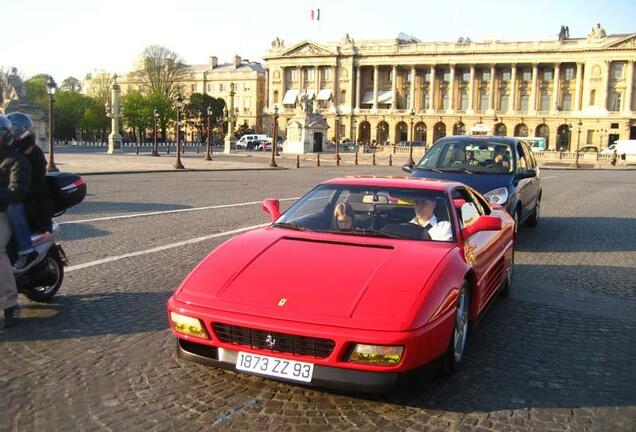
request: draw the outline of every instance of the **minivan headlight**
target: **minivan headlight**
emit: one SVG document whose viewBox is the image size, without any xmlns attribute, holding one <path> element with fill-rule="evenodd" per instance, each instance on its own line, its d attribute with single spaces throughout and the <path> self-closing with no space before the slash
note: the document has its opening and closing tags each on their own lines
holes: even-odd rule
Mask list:
<svg viewBox="0 0 636 432">
<path fill-rule="evenodd" d="M 504 205 L 507 201 L 509 197 L 508 191 L 506 187 L 501 187 L 490 191 L 483 195 L 490 201 L 490 202 L 496 204 L 500 205 Z"/>
</svg>

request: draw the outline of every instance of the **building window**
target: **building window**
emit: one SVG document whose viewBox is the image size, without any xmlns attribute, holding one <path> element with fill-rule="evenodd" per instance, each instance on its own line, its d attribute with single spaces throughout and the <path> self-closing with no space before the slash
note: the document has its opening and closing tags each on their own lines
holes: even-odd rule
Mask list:
<svg viewBox="0 0 636 432">
<path fill-rule="evenodd" d="M 617 80 L 622 79 L 623 77 L 623 63 L 617 62 L 611 64 L 611 78 Z"/>
<path fill-rule="evenodd" d="M 388 70 L 387 79 L 388 82 L 391 83 L 393 82 L 393 70 L 392 68 Z"/>
<path fill-rule="evenodd" d="M 462 90 L 461 94 L 460 95 L 460 109 L 463 110 L 468 110 L 469 108 L 469 94 L 467 90 Z"/>
<path fill-rule="evenodd" d="M 431 74 L 430 69 L 429 71 L 425 71 L 423 76 L 424 80 L 424 82 L 430 82 L 431 80 Z"/>
<path fill-rule="evenodd" d="M 553 70 L 551 69 L 544 69 L 543 72 L 543 81 L 549 81 L 553 80 Z"/>
<path fill-rule="evenodd" d="M 530 69 L 523 69 L 522 74 L 522 81 L 526 82 L 530 82 L 532 79 L 532 70 Z"/>
<path fill-rule="evenodd" d="M 587 130 L 587 144 L 593 144 L 594 142 L 594 130 Z"/>
<path fill-rule="evenodd" d="M 464 71 L 461 76 L 463 78 L 461 78 L 463 82 L 469 82 L 470 80 L 470 72 L 468 71 Z"/>
<path fill-rule="evenodd" d="M 539 111 L 549 111 L 550 100 L 550 96 L 548 92 L 547 91 L 543 91 L 541 92 L 540 107 Z"/>
<path fill-rule="evenodd" d="M 564 73 L 564 80 L 566 81 L 570 81 L 574 79 L 575 73 L 575 68 L 571 66 L 569 66 L 565 68 Z"/>
<path fill-rule="evenodd" d="M 326 82 L 327 81 L 331 79 L 331 72 L 330 68 L 324 68 L 323 71 L 323 78 Z"/>
<path fill-rule="evenodd" d="M 590 94 L 589 103 L 590 106 L 594 106 L 595 104 L 595 102 L 596 90 L 591 90 Z"/>
<path fill-rule="evenodd" d="M 561 110 L 564 111 L 571 111 L 572 107 L 572 95 L 569 93 L 563 93 L 562 98 L 562 103 Z"/>
<path fill-rule="evenodd" d="M 404 71 L 404 75 L 403 78 L 406 83 L 411 83 L 412 78 L 411 75 L 412 70 L 407 70 L 409 71 Z"/>
<path fill-rule="evenodd" d="M 298 79 L 298 70 L 294 68 L 290 70 L 290 77 L 291 81 L 297 81 Z"/>
<path fill-rule="evenodd" d="M 196 92 L 197 88 L 196 84 L 191 84 L 191 91 L 192 93 Z"/>
<path fill-rule="evenodd" d="M 521 94 L 520 97 L 520 111 L 528 111 L 529 107 L 529 95 L 527 94 Z"/>
<path fill-rule="evenodd" d="M 500 94 L 499 108 L 501 110 L 507 111 L 509 108 L 509 95 L 504 93 Z"/>
<path fill-rule="evenodd" d="M 429 93 L 427 92 L 426 92 L 423 97 L 423 105 L 424 109 L 429 109 L 430 107 Z"/>
<path fill-rule="evenodd" d="M 481 81 L 486 82 L 490 81 L 490 71 L 484 70 L 481 74 Z"/>
<path fill-rule="evenodd" d="M 621 93 L 615 91 L 611 91 L 609 95 L 609 106 L 607 110 L 617 112 L 615 111 L 620 111 L 621 105 Z"/>
<path fill-rule="evenodd" d="M 405 95 L 405 97 L 406 107 L 409 108 L 411 107 L 411 96 L 410 92 L 407 92 Z"/>
<path fill-rule="evenodd" d="M 219 83 L 219 92 L 224 92 L 225 90 L 225 85 L 221 83 L 220 85 Z"/>
<path fill-rule="evenodd" d="M 449 109 L 449 96 L 448 92 L 443 92 L 442 95 L 442 105 L 441 109 L 445 110 Z"/>
<path fill-rule="evenodd" d="M 507 82 L 511 80 L 511 71 L 509 70 L 503 70 L 501 74 L 501 79 L 503 82 Z"/>
<path fill-rule="evenodd" d="M 487 110 L 489 107 L 489 97 L 488 93 L 484 90 L 483 89 L 480 93 L 479 106 L 479 110 Z"/>
<path fill-rule="evenodd" d="M 446 82 L 450 82 L 450 71 L 444 71 L 443 74 L 443 81 Z"/>
<path fill-rule="evenodd" d="M 306 70 L 305 77 L 305 81 L 312 81 L 315 79 L 314 68 L 307 68 Z"/>
</svg>

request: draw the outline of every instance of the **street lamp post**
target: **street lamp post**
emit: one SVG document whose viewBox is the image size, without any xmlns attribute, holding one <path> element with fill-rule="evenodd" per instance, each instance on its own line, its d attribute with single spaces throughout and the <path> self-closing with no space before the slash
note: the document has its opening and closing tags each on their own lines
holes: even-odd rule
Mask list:
<svg viewBox="0 0 636 432">
<path fill-rule="evenodd" d="M 183 106 L 184 99 L 179 92 L 176 99 L 176 161 L 174 167 L 176 169 L 185 169 L 181 161 L 181 154 L 180 121 L 180 113 Z"/>
<path fill-rule="evenodd" d="M 155 108 L 153 111 L 153 147 L 152 156 L 158 157 L 159 156 L 158 149 L 158 125 L 157 125 L 159 118 L 159 114 L 158 112 Z"/>
<path fill-rule="evenodd" d="M 234 125 L 235 117 L 234 106 L 235 84 L 230 82 L 229 105 L 227 111 L 228 113 L 227 117 L 228 125 L 228 129 L 227 134 L 225 138 L 225 144 L 224 153 L 228 154 L 231 153 L 231 144 L 234 137 Z"/>
<path fill-rule="evenodd" d="M 580 139 L 582 124 L 582 120 L 581 122 L 580 118 L 577 124 L 578 128 L 577 137 L 577 142 L 575 158 L 575 164 L 576 168 L 580 168 L 579 161 L 579 155 Z"/>
<path fill-rule="evenodd" d="M 335 118 L 336 120 L 335 126 L 336 144 L 336 148 L 335 146 L 336 152 L 336 165 L 338 166 L 340 165 L 339 144 L 339 132 L 340 114 L 336 114 Z"/>
<path fill-rule="evenodd" d="M 277 138 L 278 130 L 278 124 L 277 124 L 279 116 L 278 115 L 278 107 L 274 105 L 274 114 L 273 137 L 272 148 L 271 159 L 269 164 L 270 165 L 268 166 L 273 168 L 278 166 L 275 160 L 275 158 L 278 136 Z"/>
<path fill-rule="evenodd" d="M 211 122 L 212 110 L 210 106 L 208 106 L 207 111 L 207 137 L 206 154 L 205 159 L 206 161 L 210 161 L 212 160 L 211 153 Z"/>
<path fill-rule="evenodd" d="M 47 92 L 49 99 L 49 115 L 48 119 L 49 125 L 49 161 L 47 167 L 47 172 L 57 172 L 59 171 L 55 164 L 54 159 L 54 151 L 53 128 L 53 117 L 52 113 L 53 107 L 53 97 L 56 91 L 56 84 L 52 77 L 49 77 L 47 84 Z"/>
<path fill-rule="evenodd" d="M 414 165 L 413 152 L 414 129 L 414 120 L 415 114 L 414 110 L 411 110 L 410 115 L 410 131 L 409 152 L 409 159 L 408 164 L 412 166 Z"/>
</svg>

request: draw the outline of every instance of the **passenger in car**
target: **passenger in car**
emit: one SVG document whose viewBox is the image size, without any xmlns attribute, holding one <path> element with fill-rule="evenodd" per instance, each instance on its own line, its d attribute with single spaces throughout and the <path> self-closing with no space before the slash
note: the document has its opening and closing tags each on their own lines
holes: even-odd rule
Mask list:
<svg viewBox="0 0 636 432">
<path fill-rule="evenodd" d="M 414 200 L 415 217 L 409 222 L 411 223 L 419 225 L 426 229 L 432 240 L 443 241 L 448 241 L 452 239 L 452 231 L 450 221 L 438 221 L 434 213 L 437 204 L 435 198 L 423 196 L 424 197 L 419 197 Z"/>
<path fill-rule="evenodd" d="M 350 204 L 343 202 L 336 206 L 334 213 L 334 225 L 336 229 L 348 230 L 354 228 L 354 220 L 355 218 L 353 209 Z"/>
</svg>

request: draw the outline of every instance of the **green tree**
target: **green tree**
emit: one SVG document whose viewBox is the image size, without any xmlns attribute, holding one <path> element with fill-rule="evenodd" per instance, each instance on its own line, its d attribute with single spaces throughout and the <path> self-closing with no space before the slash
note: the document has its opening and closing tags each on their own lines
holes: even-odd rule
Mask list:
<svg viewBox="0 0 636 432">
<path fill-rule="evenodd" d="M 142 56 L 144 59 L 144 67 L 142 71 L 142 79 L 144 88 L 147 94 L 160 93 L 166 95 L 169 99 L 174 100 L 181 89 L 180 83 L 184 81 L 187 73 L 187 67 L 176 53 L 162 46 L 156 45 L 150 45 L 143 51 Z"/>
<path fill-rule="evenodd" d="M 126 125 L 131 128 L 136 142 L 142 141 L 147 128 L 152 126 L 152 118 L 153 108 L 151 108 L 149 98 L 145 97 L 139 90 L 129 90 L 122 98 L 122 116 Z"/>
<path fill-rule="evenodd" d="M 109 125 L 109 120 L 106 116 L 105 105 L 95 98 L 87 98 L 86 104 L 81 122 L 80 123 L 80 128 L 85 132 L 85 136 L 92 141 L 103 140 L 105 139 L 106 131 Z"/>
<path fill-rule="evenodd" d="M 189 126 L 194 127 L 198 130 L 199 134 L 204 140 L 207 139 L 207 120 L 208 106 L 211 110 L 211 127 L 214 128 L 221 124 L 223 116 L 223 110 L 225 106 L 224 100 L 215 98 L 206 94 L 198 93 L 194 93 L 190 96 L 190 100 L 188 105 L 189 111 L 189 117 L 188 122 Z"/>
<path fill-rule="evenodd" d="M 56 95 L 54 108 L 55 134 L 55 138 L 67 140 L 77 138 L 77 133 L 81 125 L 84 114 L 86 108 L 91 102 L 89 98 L 77 92 L 71 91 L 62 91 Z"/>
<path fill-rule="evenodd" d="M 166 95 L 160 92 L 154 92 L 147 95 L 148 107 L 151 113 L 156 110 L 158 114 L 158 120 L 159 128 L 161 131 L 161 139 L 164 143 L 167 141 L 166 136 L 166 130 L 169 124 L 173 122 L 175 118 L 175 112 L 173 100 Z"/>
<path fill-rule="evenodd" d="M 243 121 L 245 122 L 237 128 L 234 132 L 236 138 L 239 138 L 247 134 L 253 134 L 255 133 L 254 129 L 250 128 L 247 123 L 247 121 Z"/>
<path fill-rule="evenodd" d="M 77 78 L 70 76 L 65 79 L 60 86 L 60 91 L 75 92 L 81 92 L 82 88 L 82 84 L 81 83 Z"/>
<path fill-rule="evenodd" d="M 47 82 L 50 76 L 45 74 L 40 74 L 30 78 L 24 82 L 26 88 L 27 98 L 29 100 L 36 105 L 48 112 L 48 105 Z"/>
</svg>

